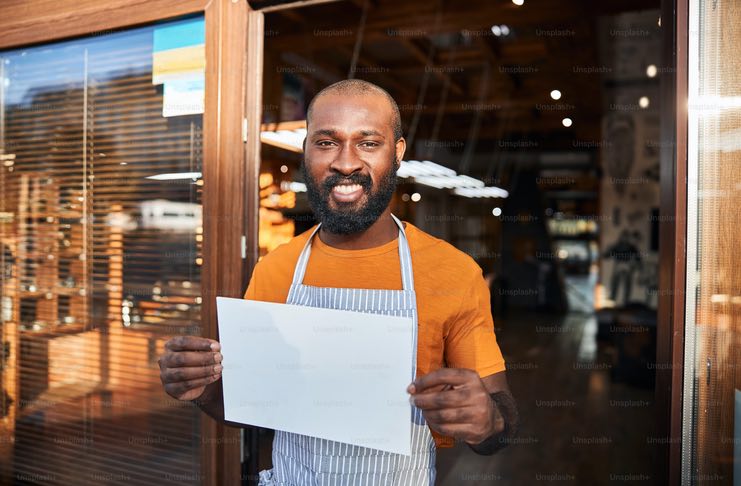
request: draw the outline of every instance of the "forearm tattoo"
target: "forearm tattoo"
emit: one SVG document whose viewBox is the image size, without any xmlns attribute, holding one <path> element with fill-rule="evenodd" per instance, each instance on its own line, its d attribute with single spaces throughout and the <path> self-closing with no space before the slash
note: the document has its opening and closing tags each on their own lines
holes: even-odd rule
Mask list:
<svg viewBox="0 0 741 486">
<path fill-rule="evenodd" d="M 514 438 L 517 434 L 519 426 L 519 416 L 515 400 L 509 391 L 500 391 L 490 394 L 490 395 L 504 421 L 504 429 L 499 433 L 491 436 L 479 444 L 474 445 L 470 445 L 471 449 L 478 454 L 483 455 L 492 455 L 507 446 Z"/>
</svg>

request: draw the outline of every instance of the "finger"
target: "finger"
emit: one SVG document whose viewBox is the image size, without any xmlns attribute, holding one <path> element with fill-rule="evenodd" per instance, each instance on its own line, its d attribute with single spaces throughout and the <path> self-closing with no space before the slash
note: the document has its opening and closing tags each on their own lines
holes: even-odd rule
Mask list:
<svg viewBox="0 0 741 486">
<path fill-rule="evenodd" d="M 166 342 L 165 349 L 172 351 L 220 351 L 220 343 L 217 341 L 212 339 L 196 336 L 177 336 Z"/>
<path fill-rule="evenodd" d="M 161 373 L 162 382 L 167 384 L 194 380 L 195 379 L 208 377 L 214 375 L 220 375 L 223 368 L 220 364 L 211 366 L 197 367 L 171 368 L 166 370 Z"/>
<path fill-rule="evenodd" d="M 457 368 L 441 368 L 416 379 L 408 388 L 408 393 L 418 393 L 423 391 L 432 386 L 444 385 L 457 386 L 462 386 L 476 379 L 480 379 L 475 371 Z"/>
<path fill-rule="evenodd" d="M 440 426 L 446 425 L 450 426 L 457 425 L 472 425 L 474 414 L 472 409 L 468 408 L 457 408 L 453 409 L 445 409 L 424 411 L 424 416 L 427 422 L 433 424 Z"/>
<path fill-rule="evenodd" d="M 208 377 L 182 382 L 166 384 L 164 388 L 167 393 L 176 398 L 193 389 L 205 386 L 216 381 L 220 378 L 220 375 L 213 375 Z"/>
<path fill-rule="evenodd" d="M 166 368 L 193 367 L 197 367 L 217 364 L 221 363 L 223 357 L 221 353 L 203 352 L 189 352 L 182 351 L 165 354 L 162 358 L 162 365 Z"/>
<path fill-rule="evenodd" d="M 450 408 L 458 408 L 467 406 L 471 404 L 472 392 L 468 389 L 462 388 L 460 389 L 437 392 L 417 393 L 410 398 L 410 402 L 415 406 L 423 410 L 434 410 Z"/>
</svg>

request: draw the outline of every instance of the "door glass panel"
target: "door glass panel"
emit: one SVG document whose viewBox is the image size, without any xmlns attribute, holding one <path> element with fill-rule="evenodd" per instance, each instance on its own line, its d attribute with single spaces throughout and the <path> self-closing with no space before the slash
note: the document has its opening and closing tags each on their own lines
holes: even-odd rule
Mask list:
<svg viewBox="0 0 741 486">
<path fill-rule="evenodd" d="M 741 217 L 738 209 L 741 204 L 741 75 L 736 62 L 741 44 L 741 28 L 738 23 L 739 10 L 735 3 L 699 0 L 690 2 L 690 25 L 689 74 L 687 286 L 683 459 L 683 484 L 738 484 L 741 479 L 741 376 L 738 372 L 741 361 L 740 329 L 741 322 L 741 258 Z"/>
<path fill-rule="evenodd" d="M 196 408 L 167 399 L 160 384 L 157 360 L 167 339 L 176 334 L 200 334 L 202 241 L 201 204 L 202 124 L 205 55 L 203 17 L 192 17 L 139 28 L 0 53 L 0 285 L 2 337 L 2 391 L 0 395 L 0 483 L 105 484 L 119 481 L 131 484 L 197 483 L 200 475 L 200 418 Z"/>
</svg>

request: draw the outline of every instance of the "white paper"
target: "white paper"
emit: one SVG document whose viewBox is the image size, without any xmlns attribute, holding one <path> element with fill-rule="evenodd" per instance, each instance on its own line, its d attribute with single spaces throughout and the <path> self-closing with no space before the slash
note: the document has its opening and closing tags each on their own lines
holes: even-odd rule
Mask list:
<svg viewBox="0 0 741 486">
<path fill-rule="evenodd" d="M 411 453 L 411 407 L 406 389 L 412 380 L 413 319 L 400 317 L 217 297 L 218 323 L 224 366 L 222 373 L 225 420 L 280 430 L 406 455 Z"/>
</svg>

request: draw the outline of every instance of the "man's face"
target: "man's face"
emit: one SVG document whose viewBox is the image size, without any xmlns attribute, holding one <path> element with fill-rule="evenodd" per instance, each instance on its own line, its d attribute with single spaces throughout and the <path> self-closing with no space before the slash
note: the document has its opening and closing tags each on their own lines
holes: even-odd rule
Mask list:
<svg viewBox="0 0 741 486">
<path fill-rule="evenodd" d="M 309 201 L 316 215 L 327 231 L 337 234 L 351 234 L 363 231 L 372 225 L 386 209 L 395 190 L 397 162 L 403 154 L 404 143 L 401 141 L 401 153 L 393 136 L 391 107 L 382 95 L 366 94 L 353 96 L 327 93 L 315 101 L 305 144 L 305 157 L 301 167 L 307 187 Z"/>
</svg>

